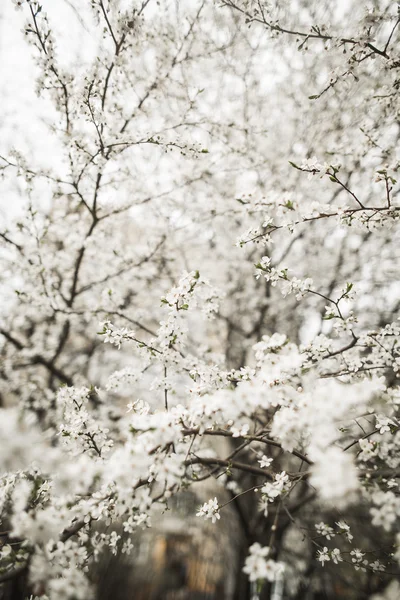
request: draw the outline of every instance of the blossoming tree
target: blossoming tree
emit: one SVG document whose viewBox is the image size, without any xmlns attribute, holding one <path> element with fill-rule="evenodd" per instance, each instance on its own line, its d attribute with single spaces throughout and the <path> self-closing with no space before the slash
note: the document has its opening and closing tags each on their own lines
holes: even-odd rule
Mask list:
<svg viewBox="0 0 400 600">
<path fill-rule="evenodd" d="M 223 521 L 225 496 L 237 514 L 244 540 L 236 598 L 398 598 L 400 501 L 399 282 L 398 118 L 399 108 L 398 12 L 393 3 L 382 0 L 349 3 L 340 8 L 329 3 L 244 1 L 94 0 L 84 3 L 67 2 L 80 56 L 78 60 L 48 1 L 13 0 L 35 62 L 36 86 L 53 154 L 38 160 L 33 136 L 25 151 L 4 144 L 0 158 L 3 193 L 19 199 L 17 219 L 4 218 L 0 230 L 2 270 L 0 282 L 4 308 L 0 326 L 1 378 L 0 580 L 5 586 L 24 577 L 27 592 L 40 597 L 85 600 L 93 595 L 92 564 L 105 553 L 130 554 L 136 532 L 151 525 L 175 495 L 215 479 L 215 493 L 197 511 L 198 520 Z M 85 35 L 92 47 L 81 50 Z"/>
</svg>

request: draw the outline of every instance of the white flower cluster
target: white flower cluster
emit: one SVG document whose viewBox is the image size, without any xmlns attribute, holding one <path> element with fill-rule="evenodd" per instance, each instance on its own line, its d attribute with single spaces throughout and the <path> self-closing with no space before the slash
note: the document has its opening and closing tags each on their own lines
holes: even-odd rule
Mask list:
<svg viewBox="0 0 400 600">
<path fill-rule="evenodd" d="M 271 582 L 277 580 L 284 573 L 284 565 L 268 557 L 270 553 L 270 547 L 263 547 L 258 543 L 254 543 L 249 549 L 249 554 L 245 561 L 245 565 L 243 570 L 248 576 L 250 581 L 266 580 Z"/>
<path fill-rule="evenodd" d="M 335 535 L 334 529 L 323 522 L 321 522 L 317 524 L 316 523 L 315 527 L 319 535 L 326 537 L 327 540 L 331 540 Z"/>
<path fill-rule="evenodd" d="M 288 273 L 288 269 L 272 267 L 270 257 L 264 256 L 256 266 L 257 270 L 256 277 L 258 280 L 261 276 L 274 287 L 279 283 L 281 292 L 284 297 L 294 293 L 297 300 L 299 300 L 313 287 L 313 280 L 310 278 L 300 279 L 296 277 L 289 277 Z"/>
<path fill-rule="evenodd" d="M 378 455 L 379 451 L 379 447 L 378 442 L 373 441 L 365 438 L 361 438 L 358 442 L 360 446 L 361 451 L 358 456 L 358 460 L 366 462 L 374 459 Z"/>
<path fill-rule="evenodd" d="M 204 503 L 196 514 L 196 516 L 200 517 L 204 517 L 206 519 L 211 519 L 211 522 L 214 523 L 220 519 L 220 508 L 216 496 L 214 499 L 210 499 L 209 501 Z"/>
<path fill-rule="evenodd" d="M 116 346 L 120 350 L 122 342 L 127 340 L 130 341 L 135 339 L 135 332 L 126 328 L 115 328 L 111 322 L 107 320 L 108 321 L 100 322 L 100 326 L 102 329 L 99 333 L 104 336 L 104 343 L 109 343 Z"/>
<path fill-rule="evenodd" d="M 340 548 L 335 548 L 330 550 L 325 546 L 322 550 L 318 550 L 317 559 L 324 566 L 325 562 L 332 561 L 335 565 L 343 561 L 341 554 Z"/>
<path fill-rule="evenodd" d="M 300 169 L 309 172 L 308 178 L 311 179 L 313 175 L 318 174 L 322 177 L 326 174 L 334 173 L 336 171 L 340 169 L 340 165 L 331 165 L 327 163 L 320 163 L 317 158 L 314 156 L 308 159 L 304 159 L 300 166 Z"/>
<path fill-rule="evenodd" d="M 391 431 L 391 427 L 395 427 L 398 426 L 396 422 L 392 419 L 387 417 L 384 415 L 376 415 L 376 428 L 378 429 L 380 434 L 383 434 Z"/>
<path fill-rule="evenodd" d="M 285 471 L 281 472 L 282 473 L 277 473 L 273 482 L 268 482 L 264 484 L 261 488 L 261 498 L 260 509 L 264 512 L 264 516 L 267 516 L 268 512 L 268 503 L 275 502 L 276 498 L 289 491 L 291 486 L 291 481 L 290 483 L 289 477 Z"/>
<path fill-rule="evenodd" d="M 187 333 L 187 328 L 178 318 L 177 314 L 169 314 L 167 319 L 160 322 L 160 326 L 157 332 L 157 337 L 158 343 L 164 354 L 164 357 L 169 356 L 174 360 L 176 352 L 183 349 L 186 343 Z M 176 351 L 172 353 L 171 349 Z"/>
<path fill-rule="evenodd" d="M 237 427 L 231 426 L 232 437 L 235 438 L 247 435 L 249 430 L 249 425 L 247 424 L 245 424 L 240 427 L 241 428 Z"/>
<path fill-rule="evenodd" d="M 374 505 L 369 509 L 372 516 L 372 524 L 376 526 L 382 526 L 386 531 L 390 531 L 400 517 L 400 496 L 391 490 L 385 491 L 376 488 L 372 493 L 371 499 Z"/>
<path fill-rule="evenodd" d="M 102 457 L 109 452 L 113 445 L 113 441 L 108 437 L 109 429 L 98 421 L 96 413 L 90 409 L 89 400 L 91 391 L 87 388 L 62 387 L 57 396 L 58 411 L 63 422 L 59 426 L 59 433 L 63 443 L 69 450 L 75 454 L 82 452 L 88 452 L 95 456 Z"/>
<path fill-rule="evenodd" d="M 350 527 L 345 521 L 341 520 L 341 521 L 336 522 L 337 528 L 338 526 L 339 532 L 337 533 L 343 534 L 346 538 L 348 542 L 352 542 L 353 538 L 353 535 L 351 534 Z"/>
<path fill-rule="evenodd" d="M 212 317 L 218 312 L 221 295 L 217 290 L 210 285 L 209 281 L 202 277 L 198 271 L 193 271 L 188 273 L 184 273 L 177 286 L 171 289 L 161 300 L 170 307 L 178 310 L 187 310 L 196 306 L 200 306 L 203 313 L 208 317 Z"/>
<path fill-rule="evenodd" d="M 241 248 L 246 244 L 254 241 L 260 243 L 267 244 L 270 240 L 270 236 L 267 234 L 262 232 L 259 228 L 251 227 L 238 237 L 236 242 L 236 246 Z"/>
</svg>

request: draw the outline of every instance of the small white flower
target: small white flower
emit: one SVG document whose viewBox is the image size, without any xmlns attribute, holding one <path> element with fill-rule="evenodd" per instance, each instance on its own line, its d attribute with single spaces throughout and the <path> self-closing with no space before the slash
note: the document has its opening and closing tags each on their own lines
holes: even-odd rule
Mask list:
<svg viewBox="0 0 400 600">
<path fill-rule="evenodd" d="M 111 535 L 110 533 L 109 543 L 109 547 L 110 547 L 113 554 L 116 555 L 117 553 L 117 544 L 118 542 L 121 538 L 122 537 L 115 532 L 117 531 L 112 531 Z"/>
<path fill-rule="evenodd" d="M 204 503 L 196 514 L 196 516 L 203 517 L 206 519 L 211 519 L 211 522 L 214 523 L 220 519 L 219 508 L 218 501 L 216 497 L 214 499 L 210 499 L 209 501 Z"/>
<path fill-rule="evenodd" d="M 390 432 L 390 427 L 392 426 L 396 426 L 396 424 L 393 420 L 389 418 L 384 415 L 376 415 L 376 427 L 379 431 L 380 435 L 386 432 Z"/>
<path fill-rule="evenodd" d="M 352 557 L 352 561 L 354 565 L 355 570 L 361 570 L 364 572 L 366 571 L 365 566 L 368 565 L 368 560 L 364 559 L 365 553 L 363 553 L 358 549 L 357 548 L 350 552 L 350 556 Z"/>
<path fill-rule="evenodd" d="M 249 430 L 249 426 L 248 424 L 244 424 L 240 429 L 235 427 L 231 427 L 232 437 L 239 437 L 247 435 L 247 434 Z"/>
<path fill-rule="evenodd" d="M 237 494 L 241 492 L 241 489 L 237 482 L 235 480 L 231 480 L 227 482 L 226 487 L 226 488 L 235 494 Z"/>
<path fill-rule="evenodd" d="M 353 535 L 351 534 L 349 525 L 344 521 L 343 520 L 341 521 L 336 522 L 336 524 L 341 531 L 345 536 L 348 542 L 351 542 L 353 539 Z"/>
<path fill-rule="evenodd" d="M 338 563 L 343 561 L 342 557 L 341 556 L 340 549 L 338 548 L 334 548 L 331 552 L 331 558 L 334 563 L 334 564 L 338 564 Z"/>
<path fill-rule="evenodd" d="M 152 526 L 151 525 L 151 521 L 149 515 L 145 513 L 141 513 L 139 514 L 134 516 L 134 520 L 137 527 L 141 526 L 143 528 Z"/>
<path fill-rule="evenodd" d="M 271 258 L 267 256 L 263 256 L 260 261 L 260 264 L 263 269 L 268 270 L 268 269 L 270 266 L 271 262 Z"/>
<path fill-rule="evenodd" d="M 350 552 L 350 554 L 352 557 L 352 562 L 356 562 L 362 560 L 364 553 L 363 553 L 358 549 L 356 548 Z"/>
<path fill-rule="evenodd" d="M 123 528 L 125 532 L 132 533 L 134 530 L 136 525 L 134 520 L 132 516 L 130 516 L 127 520 L 123 522 Z"/>
<path fill-rule="evenodd" d="M 264 455 L 258 461 L 260 465 L 261 468 L 266 468 L 270 466 L 273 461 L 273 459 Z"/>
<path fill-rule="evenodd" d="M 335 535 L 333 528 L 322 522 L 319 522 L 321 523 L 315 525 L 315 527 L 318 533 L 323 536 L 326 537 L 327 540 L 331 540 Z"/>
<path fill-rule="evenodd" d="M 324 566 L 324 563 L 330 561 L 330 559 L 329 552 L 327 547 L 324 547 L 322 551 L 318 549 L 318 553 L 317 560 L 322 563 L 322 566 Z"/>
<path fill-rule="evenodd" d="M 266 579 L 271 582 L 276 580 L 284 570 L 284 565 L 271 559 L 267 559 L 269 552 L 269 547 L 263 547 L 258 543 L 254 543 L 249 549 L 249 555 L 246 559 L 243 570 L 249 577 L 249 581 L 257 581 L 261 579 Z"/>
<path fill-rule="evenodd" d="M 369 564 L 369 567 L 375 572 L 381 572 L 385 571 L 386 567 L 378 560 L 375 561 Z"/>
<path fill-rule="evenodd" d="M 134 547 L 130 538 L 128 538 L 123 544 L 122 549 L 122 553 L 129 555 L 130 555 L 131 551 L 133 548 Z"/>
<path fill-rule="evenodd" d="M 289 481 L 289 477 L 285 471 L 280 472 L 282 473 L 277 473 L 275 476 L 275 483 L 282 486 Z"/>
</svg>

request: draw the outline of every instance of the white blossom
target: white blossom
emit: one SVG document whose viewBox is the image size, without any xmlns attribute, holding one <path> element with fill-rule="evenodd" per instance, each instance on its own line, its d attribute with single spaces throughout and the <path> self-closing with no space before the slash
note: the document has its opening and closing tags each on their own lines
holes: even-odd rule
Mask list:
<svg viewBox="0 0 400 600">
<path fill-rule="evenodd" d="M 220 519 L 219 506 L 216 496 L 214 499 L 210 499 L 209 501 L 204 503 L 196 514 L 196 516 L 200 517 L 204 517 L 206 519 L 211 519 L 211 522 L 214 523 Z"/>
<path fill-rule="evenodd" d="M 249 549 L 249 556 L 246 558 L 243 570 L 249 577 L 250 581 L 256 581 L 262 579 L 266 579 L 271 582 L 277 579 L 283 571 L 283 564 L 267 558 L 270 550 L 269 547 L 263 547 L 258 543 L 254 543 Z"/>
</svg>

